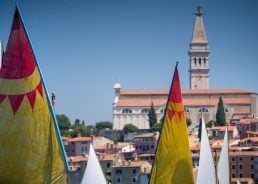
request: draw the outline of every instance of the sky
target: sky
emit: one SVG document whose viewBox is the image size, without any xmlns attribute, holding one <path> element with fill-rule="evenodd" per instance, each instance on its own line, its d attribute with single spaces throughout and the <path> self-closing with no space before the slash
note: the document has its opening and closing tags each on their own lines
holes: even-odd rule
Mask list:
<svg viewBox="0 0 258 184">
<path fill-rule="evenodd" d="M 189 89 L 189 63 L 188 50 L 192 35 L 195 18 L 195 12 L 197 1 L 189 0 L 64 0 L 51 1 L 47 0 L 0 0 L 0 39 L 6 48 L 16 3 L 20 11 L 24 23 L 46 83 L 49 92 L 55 91 L 56 95 L 56 114 L 66 114 L 72 122 L 77 118 L 88 124 L 93 124 L 100 121 L 112 121 L 112 105 L 114 98 L 114 91 L 113 87 L 116 82 L 120 83 L 123 89 L 169 89 L 175 65 L 179 60 L 179 72 L 182 89 Z M 210 88 L 230 88 L 243 89 L 258 92 L 258 0 L 202 0 L 204 14 L 203 18 L 210 49 Z"/>
</svg>

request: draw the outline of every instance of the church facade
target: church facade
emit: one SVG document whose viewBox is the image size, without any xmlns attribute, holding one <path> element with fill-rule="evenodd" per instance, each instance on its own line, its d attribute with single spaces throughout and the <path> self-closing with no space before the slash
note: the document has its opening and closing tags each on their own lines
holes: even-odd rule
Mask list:
<svg viewBox="0 0 258 184">
<path fill-rule="evenodd" d="M 188 52 L 189 58 L 189 89 L 182 90 L 183 101 L 185 106 L 185 111 L 187 118 L 191 119 L 194 125 L 197 125 L 202 113 L 206 122 L 216 119 L 217 106 L 220 96 L 223 99 L 226 117 L 227 121 L 236 122 L 243 117 L 257 116 L 257 93 L 252 91 L 241 89 L 209 89 L 209 55 L 210 51 L 202 17 L 202 7 L 198 4 L 195 16 L 195 21 L 191 43 L 190 43 Z M 115 99 L 113 103 L 113 129 L 120 130 L 127 124 L 132 124 L 136 126 L 140 129 L 149 129 L 148 110 L 153 103 L 155 109 L 158 121 L 159 122 L 164 115 L 165 108 L 169 91 L 167 90 L 130 90 L 122 89 L 121 84 L 116 83 L 114 87 L 115 91 Z"/>
</svg>

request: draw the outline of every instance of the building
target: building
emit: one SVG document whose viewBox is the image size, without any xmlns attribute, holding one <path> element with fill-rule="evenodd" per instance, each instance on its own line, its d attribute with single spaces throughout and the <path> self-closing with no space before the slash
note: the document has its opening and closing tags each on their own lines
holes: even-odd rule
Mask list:
<svg viewBox="0 0 258 184">
<path fill-rule="evenodd" d="M 228 121 L 233 120 L 236 122 L 243 117 L 256 117 L 258 113 L 257 102 L 257 93 L 255 92 L 243 89 L 209 89 L 210 80 L 209 73 L 210 69 L 209 64 L 209 55 L 210 51 L 202 17 L 202 9 L 200 5 L 198 5 L 195 15 L 195 23 L 193 31 L 192 39 L 190 43 L 188 52 L 189 58 L 189 89 L 182 90 L 183 101 L 187 118 L 191 119 L 194 125 L 198 125 L 199 120 L 202 112 L 204 116 L 205 122 L 216 119 L 217 106 L 220 96 L 223 99 L 227 122 Z M 132 124 L 136 126 L 140 129 L 149 129 L 148 114 L 148 109 L 153 105 L 155 109 L 158 121 L 160 121 L 164 115 L 169 90 L 130 90 L 122 89 L 121 84 L 117 83 L 114 85 L 115 93 L 115 98 L 113 104 L 113 130 L 121 130 L 127 124 Z"/>
<path fill-rule="evenodd" d="M 257 134 L 258 130 L 258 118 L 244 118 L 246 119 L 241 119 L 237 125 L 238 131 L 240 138 L 241 139 L 249 137 L 258 136 Z"/>
<path fill-rule="evenodd" d="M 111 145 L 115 144 L 110 140 L 104 137 L 81 137 L 79 134 L 77 137 L 73 138 L 67 140 L 65 144 L 65 148 L 67 155 L 67 156 L 71 157 L 72 156 L 76 156 L 87 155 L 89 150 L 90 144 L 91 143 L 93 143 L 93 146 L 96 147 L 106 145 Z"/>
<path fill-rule="evenodd" d="M 137 155 L 149 153 L 147 154 L 155 154 L 155 153 L 157 146 L 157 145 L 159 134 L 158 132 L 153 132 L 155 133 L 148 133 L 134 136 L 133 142 L 135 149 L 135 153 L 137 153 Z"/>
<path fill-rule="evenodd" d="M 221 139 L 223 140 L 226 130 L 228 130 L 228 137 L 231 139 L 236 138 L 238 135 L 237 127 L 235 126 L 216 126 L 209 129 L 210 140 L 211 139 Z"/>
<path fill-rule="evenodd" d="M 123 161 L 119 163 L 113 165 L 112 174 L 111 173 L 112 179 L 112 184 L 132 183 L 139 184 L 148 183 L 148 177 L 151 171 L 151 165 L 149 162 L 145 161 Z"/>
</svg>

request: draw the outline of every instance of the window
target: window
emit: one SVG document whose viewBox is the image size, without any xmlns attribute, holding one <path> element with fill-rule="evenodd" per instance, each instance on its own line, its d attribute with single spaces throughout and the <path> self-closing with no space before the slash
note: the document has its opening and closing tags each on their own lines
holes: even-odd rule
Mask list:
<svg viewBox="0 0 258 184">
<path fill-rule="evenodd" d="M 204 58 L 204 65 L 206 65 L 206 58 Z"/>
<path fill-rule="evenodd" d="M 120 183 L 121 181 L 121 179 L 119 178 L 117 178 L 117 183 Z"/>
<path fill-rule="evenodd" d="M 242 172 L 241 174 L 240 172 L 239 177 L 242 178 L 243 176 Z"/>
<path fill-rule="evenodd" d="M 252 163 L 250 166 L 251 169 L 254 169 L 254 165 Z"/>
<path fill-rule="evenodd" d="M 199 64 L 201 67 L 201 58 L 199 58 Z"/>
<path fill-rule="evenodd" d="M 250 160 L 253 161 L 254 159 L 254 157 L 250 157 Z"/>
<path fill-rule="evenodd" d="M 194 58 L 194 63 L 196 66 L 197 63 L 196 58 Z"/>
<path fill-rule="evenodd" d="M 252 178 L 254 178 L 254 173 L 251 173 L 250 176 Z"/>
<path fill-rule="evenodd" d="M 133 174 L 136 174 L 136 169 L 133 169 Z"/>
<path fill-rule="evenodd" d="M 107 168 L 110 168 L 110 163 L 107 163 L 106 167 L 107 165 Z"/>
<path fill-rule="evenodd" d="M 151 145 L 151 149 L 154 149 L 154 145 Z"/>
<path fill-rule="evenodd" d="M 243 169 L 243 165 L 239 165 L 239 168 L 240 170 Z"/>
<path fill-rule="evenodd" d="M 242 161 L 242 157 L 239 157 L 239 161 Z"/>
<path fill-rule="evenodd" d="M 120 169 L 118 169 L 114 172 L 117 174 L 122 174 L 122 170 Z"/>
<path fill-rule="evenodd" d="M 136 181 L 136 178 L 135 177 L 132 179 L 133 183 L 137 182 Z"/>
<path fill-rule="evenodd" d="M 87 144 L 89 142 L 83 141 L 82 144 Z"/>
<path fill-rule="evenodd" d="M 232 178 L 235 178 L 235 174 L 232 174 Z"/>
<path fill-rule="evenodd" d="M 124 110 L 123 108 L 122 113 L 132 113 L 132 110 L 127 108 L 125 109 Z"/>
<path fill-rule="evenodd" d="M 232 165 L 232 169 L 235 169 L 235 165 Z"/>
<path fill-rule="evenodd" d="M 149 109 L 145 108 L 141 110 L 141 114 L 142 113 L 146 114 L 149 113 Z"/>
</svg>

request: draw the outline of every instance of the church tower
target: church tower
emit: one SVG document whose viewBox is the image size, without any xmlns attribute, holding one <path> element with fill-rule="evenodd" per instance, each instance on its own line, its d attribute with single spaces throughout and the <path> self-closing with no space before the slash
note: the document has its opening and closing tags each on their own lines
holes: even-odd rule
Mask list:
<svg viewBox="0 0 258 184">
<path fill-rule="evenodd" d="M 197 4 L 197 9 L 195 14 L 196 16 L 192 39 L 188 53 L 190 62 L 190 67 L 189 71 L 190 79 L 190 89 L 209 89 L 209 49 L 208 42 L 206 36 L 204 25 L 202 17 L 203 13 L 202 11 L 202 7 L 200 3 Z"/>
</svg>

